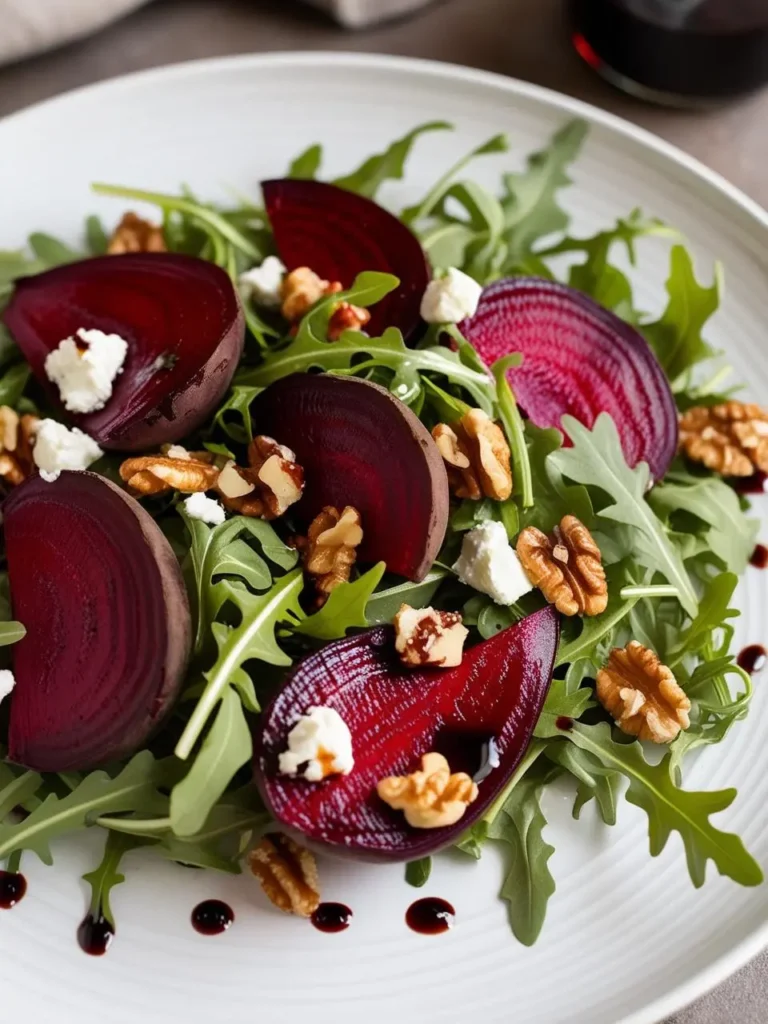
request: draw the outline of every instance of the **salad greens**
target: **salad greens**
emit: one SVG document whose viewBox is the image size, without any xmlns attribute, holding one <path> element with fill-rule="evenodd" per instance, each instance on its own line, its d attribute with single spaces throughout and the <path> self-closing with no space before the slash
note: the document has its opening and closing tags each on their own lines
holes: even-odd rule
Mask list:
<svg viewBox="0 0 768 1024">
<path fill-rule="evenodd" d="M 592 799 L 604 824 L 616 823 L 623 798 L 647 812 L 651 856 L 660 855 L 673 830 L 681 835 L 692 883 L 703 885 L 709 859 L 719 872 L 746 886 L 760 884 L 763 874 L 738 837 L 717 828 L 710 818 L 733 803 L 735 789 L 696 793 L 681 787 L 685 759 L 695 749 L 722 741 L 747 711 L 753 687 L 732 653 L 733 591 L 753 549 L 757 526 L 746 514 L 745 503 L 722 478 L 677 459 L 664 479 L 652 487 L 647 465 L 627 466 L 615 423 L 603 413 L 590 430 L 569 416 L 563 423 L 572 444 L 556 429 L 540 429 L 522 417 L 506 378 L 514 353 L 487 370 L 457 328 L 449 328 L 451 348 L 432 329 L 412 348 L 394 327 L 373 338 L 348 330 L 333 344 L 327 343 L 328 322 L 339 299 L 369 308 L 400 284 L 391 274 L 362 272 L 347 290 L 317 302 L 291 337 L 245 300 L 249 345 L 229 393 L 201 439 L 211 452 L 230 456 L 252 439 L 251 403 L 264 387 L 293 372 L 310 371 L 360 376 L 386 386 L 430 427 L 478 406 L 501 423 L 512 451 L 515 491 L 508 501 L 455 502 L 443 553 L 424 580 L 414 584 L 386 574 L 383 562 L 336 588 L 323 608 L 308 614 L 302 603 L 303 576 L 285 531 L 260 520 L 236 515 L 214 528 L 163 502 L 152 511 L 182 561 L 194 615 L 194 656 L 186 690 L 165 730 L 127 763 L 81 775 L 37 775 L 0 760 L 0 858 L 15 864 L 23 850 L 51 864 L 55 839 L 86 826 L 107 832 L 103 860 L 84 877 L 92 889 L 91 912 L 112 921 L 109 892 L 125 879 L 119 870 L 124 853 L 138 846 L 178 862 L 231 872 L 270 820 L 249 780 L 254 718 L 289 666 L 306 652 L 364 626 L 391 622 L 401 603 L 463 609 L 465 623 L 487 638 L 541 605 L 535 594 L 506 609 L 458 584 L 450 568 L 464 532 L 489 519 L 503 523 L 511 541 L 528 525 L 549 533 L 567 513 L 576 516 L 594 533 L 607 569 L 610 601 L 602 615 L 564 620 L 555 674 L 529 750 L 500 800 L 458 842 L 459 850 L 478 858 L 487 843 L 499 844 L 507 866 L 501 890 L 513 932 L 526 945 L 538 939 L 555 886 L 543 796 L 556 779 L 574 783 L 574 819 Z M 691 257 L 675 231 L 636 210 L 588 239 L 568 236 L 569 217 L 559 198 L 586 137 L 585 123 L 566 124 L 521 170 L 506 173 L 496 193 L 463 176 L 470 161 L 506 154 L 510 142 L 501 134 L 478 146 L 399 216 L 419 237 L 435 268 L 457 266 L 485 285 L 503 276 L 525 273 L 564 279 L 640 329 L 666 372 L 680 409 L 721 401 L 729 368 L 711 365 L 717 354 L 702 333 L 721 300 L 722 271 L 709 286 L 697 282 Z M 661 759 L 647 759 L 643 744 L 614 730 L 594 698 L 594 678 L 612 650 L 634 638 L 652 649 L 671 669 L 692 702 L 691 726 L 680 733 Z M 203 202 L 186 190 L 175 196 L 109 185 L 95 185 L 98 194 L 159 206 L 168 247 L 216 262 L 234 278 L 275 250 L 266 212 L 250 198 L 226 207 Z M 29 237 L 29 252 L 0 252 L 0 313 L 16 278 L 107 251 L 108 233 L 97 217 L 88 218 L 82 251 L 37 232 Z M 621 249 L 635 262 L 635 243 L 642 237 L 672 242 L 666 308 L 655 321 L 637 309 L 629 277 L 611 261 Z M 385 183 L 402 180 L 408 155 L 423 134 L 452 127 L 438 121 L 418 127 L 334 183 L 372 199 Z M 6 329 L 0 326 L 0 403 L 25 412 L 44 404 Z M 322 166 L 322 147 L 314 144 L 292 162 L 288 172 L 293 178 L 316 178 Z M 0 646 L 13 644 L 25 635 L 3 594 L 0 610 Z M 431 860 L 408 863 L 405 880 L 418 888 L 429 880 Z"/>
</svg>

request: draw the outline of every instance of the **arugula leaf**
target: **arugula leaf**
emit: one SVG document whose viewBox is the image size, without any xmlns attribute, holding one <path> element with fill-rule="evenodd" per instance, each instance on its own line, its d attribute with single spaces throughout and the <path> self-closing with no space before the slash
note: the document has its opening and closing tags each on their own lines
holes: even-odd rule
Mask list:
<svg viewBox="0 0 768 1024">
<path fill-rule="evenodd" d="M 72 249 L 61 241 L 49 235 L 39 232 L 35 232 L 30 235 L 28 240 L 29 246 L 36 258 L 48 268 L 75 262 L 83 258 L 83 254 Z"/>
<path fill-rule="evenodd" d="M 313 144 L 291 162 L 286 177 L 294 179 L 314 180 L 321 164 L 323 155 L 323 147 L 319 144 Z"/>
<path fill-rule="evenodd" d="M 0 860 L 18 850 L 31 850 L 46 864 L 54 863 L 49 843 L 57 837 L 88 825 L 100 814 L 139 810 L 154 811 L 158 801 L 156 786 L 156 762 L 150 751 L 142 751 L 133 757 L 114 779 L 101 770 L 90 773 L 74 790 L 63 798 L 52 793 L 21 823 L 0 825 Z"/>
<path fill-rule="evenodd" d="M 620 773 L 604 767 L 596 756 L 571 744 L 557 740 L 547 747 L 546 755 L 548 759 L 568 772 L 577 780 L 577 794 L 573 809 L 573 818 L 578 820 L 582 809 L 591 799 L 595 799 L 603 822 L 608 825 L 615 825 L 617 818 L 617 806 L 622 777 Z"/>
<path fill-rule="evenodd" d="M 18 405 L 31 376 L 31 368 L 25 361 L 11 366 L 0 379 L 0 404 L 7 405 L 15 409 Z"/>
<path fill-rule="evenodd" d="M 740 615 L 738 611 L 728 608 L 739 578 L 733 573 L 724 573 L 709 581 L 701 600 L 697 614 L 685 630 L 677 633 L 677 643 L 674 650 L 668 655 L 668 662 L 672 668 L 687 654 L 700 652 L 710 640 L 713 631 L 722 627 L 726 619 Z"/>
<path fill-rule="evenodd" d="M 610 640 L 616 627 L 626 617 L 637 602 L 638 598 L 623 599 L 617 581 L 618 574 L 609 571 L 608 575 L 609 587 L 609 595 L 608 604 L 604 612 L 596 616 L 586 617 L 581 620 L 581 630 L 575 638 L 565 642 L 561 639 L 556 662 L 557 666 L 573 663 L 582 658 L 591 658 L 601 642 Z"/>
<path fill-rule="evenodd" d="M 95 256 L 104 255 L 107 251 L 109 242 L 109 238 L 99 217 L 95 215 L 90 215 L 86 220 L 85 230 L 87 247 L 90 255 Z"/>
<path fill-rule="evenodd" d="M 562 447 L 563 434 L 555 428 L 541 429 L 528 420 L 525 424 L 525 434 L 532 477 L 536 480 L 534 505 L 521 511 L 520 528 L 535 526 L 546 533 L 550 533 L 566 514 L 573 514 L 588 526 L 593 522 L 592 502 L 584 486 L 565 483 L 560 472 L 548 457 Z"/>
<path fill-rule="evenodd" d="M 567 228 L 570 219 L 557 203 L 557 191 L 571 183 L 565 171 L 578 155 L 588 130 L 587 122 L 574 120 L 557 131 L 546 148 L 528 157 L 527 167 L 524 171 L 507 174 L 504 178 L 505 195 L 502 201 L 505 213 L 504 237 L 509 249 L 509 265 L 524 259 L 530 254 L 536 241 L 542 237 Z"/>
<path fill-rule="evenodd" d="M 696 594 L 679 552 L 670 541 L 664 526 L 644 497 L 650 483 L 648 465 L 641 462 L 632 470 L 625 462 L 618 433 L 611 417 L 605 413 L 600 413 L 591 432 L 571 416 L 563 416 L 563 426 L 574 445 L 570 448 L 553 452 L 547 460 L 565 475 L 579 483 L 599 487 L 613 499 L 613 503 L 599 510 L 598 516 L 632 527 L 633 551 L 639 563 L 658 572 L 677 589 L 680 602 L 689 614 L 695 615 L 697 608 Z"/>
<path fill-rule="evenodd" d="M 649 493 L 648 500 L 655 512 L 668 523 L 678 511 L 695 516 L 711 527 L 706 532 L 707 545 L 731 572 L 738 574 L 744 571 L 752 554 L 759 525 L 758 521 L 749 519 L 743 512 L 737 494 L 724 481 L 714 476 L 697 477 L 682 471 L 673 471 Z"/>
<path fill-rule="evenodd" d="M 249 659 L 258 659 L 277 666 L 290 666 L 290 659 L 277 644 L 274 633 L 278 623 L 291 617 L 300 618 L 304 615 L 299 604 L 299 596 L 303 587 L 303 575 L 301 569 L 296 569 L 276 581 L 270 590 L 263 594 L 255 595 L 237 581 L 223 580 L 217 584 L 241 615 L 240 625 L 230 626 L 216 621 L 212 627 L 218 650 L 216 662 L 205 675 L 206 686 L 175 748 L 176 756 L 183 760 L 188 758 L 208 719 L 230 683 L 235 687 L 251 709 L 256 709 L 257 705 L 253 683 L 243 666 Z"/>
<path fill-rule="evenodd" d="M 677 379 L 696 364 L 713 356 L 714 351 L 701 335 L 703 326 L 719 306 L 722 287 L 722 267 L 716 263 L 713 285 L 705 288 L 696 280 L 691 256 L 683 246 L 675 245 L 670 252 L 670 271 L 666 286 L 669 298 L 666 309 L 658 321 L 643 326 L 642 330 L 673 385 L 673 390 L 678 390 Z"/>
<path fill-rule="evenodd" d="M 228 396 L 214 417 L 214 426 L 220 428 L 233 440 L 238 443 L 247 445 L 253 438 L 252 422 L 250 411 L 250 405 L 263 388 L 260 387 L 235 385 L 231 388 Z"/>
<path fill-rule="evenodd" d="M 14 644 L 26 636 L 26 629 L 21 623 L 14 621 L 0 622 L 0 647 Z"/>
<path fill-rule="evenodd" d="M 420 888 L 426 884 L 430 877 L 432 865 L 431 857 L 427 856 L 419 860 L 410 862 L 406 865 L 405 876 L 406 882 L 413 887 Z"/>
<path fill-rule="evenodd" d="M 525 438 L 523 420 L 518 408 L 515 397 L 507 379 L 507 370 L 521 364 L 523 358 L 518 354 L 512 354 L 497 360 L 491 368 L 496 383 L 498 411 L 511 452 L 515 490 L 519 495 L 523 510 L 533 507 L 534 499 L 531 465 Z"/>
<path fill-rule="evenodd" d="M 650 854 L 657 857 L 662 851 L 672 831 L 679 831 L 684 845 L 689 872 L 694 885 L 698 888 L 704 883 L 707 861 L 711 859 L 720 873 L 745 886 L 759 885 L 763 880 L 763 872 L 736 835 L 718 830 L 710 821 L 710 816 L 729 807 L 737 795 L 735 788 L 713 792 L 692 792 L 678 788 L 671 779 L 669 754 L 656 766 L 645 761 L 640 743 L 619 744 L 612 739 L 610 727 L 607 723 L 589 726 L 576 722 L 570 731 L 560 734 L 566 739 L 597 757 L 604 767 L 620 772 L 630 780 L 626 795 L 628 801 L 647 812 L 649 820 Z"/>
<path fill-rule="evenodd" d="M 339 339 L 331 344 L 327 340 L 327 329 L 332 309 L 341 299 L 363 306 L 377 302 L 397 286 L 397 277 L 376 272 L 360 273 L 351 288 L 320 301 L 303 319 L 295 338 L 284 348 L 271 354 L 260 366 L 242 370 L 236 375 L 235 382 L 238 387 L 263 387 L 289 374 L 317 369 L 362 373 L 373 367 L 383 367 L 395 373 L 390 388 L 407 404 L 414 401 L 421 391 L 419 375 L 427 371 L 444 375 L 468 391 L 480 406 L 490 413 L 493 399 L 491 383 L 487 373 L 467 367 L 450 349 L 437 346 L 425 349 L 413 349 L 406 346 L 399 330 L 389 327 L 380 338 L 369 338 L 356 331 L 345 331 Z M 364 354 L 369 357 L 366 362 L 356 362 Z"/>
<path fill-rule="evenodd" d="M 83 875 L 83 880 L 90 886 L 91 894 L 89 912 L 95 919 L 105 919 L 114 928 L 115 922 L 110 901 L 111 892 L 118 885 L 125 881 L 125 876 L 118 870 L 125 854 L 131 850 L 147 844 L 147 839 L 116 832 L 108 832 L 101 862 L 94 870 Z"/>
<path fill-rule="evenodd" d="M 431 216 L 440 205 L 453 180 L 471 161 L 480 156 L 505 152 L 509 149 L 508 137 L 504 134 L 499 134 L 492 137 L 463 157 L 444 174 L 427 194 L 422 201 L 402 211 L 401 218 L 406 224 L 411 225 L 421 220 Z"/>
<path fill-rule="evenodd" d="M 272 573 L 265 558 L 284 570 L 292 569 L 297 563 L 298 553 L 283 543 L 268 522 L 244 516 L 236 516 L 213 528 L 198 519 L 190 518 L 183 509 L 179 509 L 189 532 L 191 541 L 189 553 L 194 580 L 192 597 L 197 616 L 195 650 L 199 653 L 215 619 L 228 596 L 228 590 L 215 582 L 217 577 L 236 577 L 255 590 L 264 590 L 272 584 Z M 245 535 L 255 540 L 263 553 L 264 559 L 245 541 Z"/>
<path fill-rule="evenodd" d="M 366 628 L 369 624 L 366 615 L 366 607 L 376 587 L 380 582 L 386 569 L 385 562 L 379 562 L 359 578 L 351 582 L 342 583 L 332 591 L 325 605 L 318 611 L 312 615 L 299 621 L 294 627 L 294 631 L 320 640 L 332 640 L 344 637 L 350 628 Z"/>
<path fill-rule="evenodd" d="M 177 836 L 193 836 L 202 829 L 212 809 L 224 792 L 239 768 L 250 761 L 253 751 L 251 734 L 240 699 L 231 687 L 227 686 L 222 693 L 217 715 L 187 776 L 173 788 L 170 800 L 170 814 L 172 829 Z"/>
<path fill-rule="evenodd" d="M 558 718 L 564 717 L 576 720 L 590 707 L 595 706 L 592 689 L 585 687 L 577 689 L 570 693 L 565 679 L 553 678 L 539 718 L 534 730 L 534 736 L 540 739 L 562 736 L 562 730 L 555 724 Z"/>
<path fill-rule="evenodd" d="M 541 932 L 549 899 L 554 893 L 556 888 L 548 863 L 555 849 L 543 838 L 543 830 L 547 823 L 540 806 L 540 795 L 548 778 L 536 775 L 523 777 L 512 791 L 497 816 L 489 825 L 488 838 L 498 840 L 508 848 L 509 860 L 508 871 L 499 895 L 508 903 L 508 914 L 512 930 L 519 941 L 528 946 L 533 945 Z"/>
<path fill-rule="evenodd" d="M 444 121 L 434 121 L 418 126 L 402 138 L 392 143 L 384 152 L 371 156 L 356 170 L 348 175 L 335 179 L 333 184 L 371 199 L 375 197 L 381 185 L 388 180 L 399 180 L 403 178 L 405 163 L 409 156 L 414 143 L 422 134 L 442 130 L 453 130 L 453 125 Z"/>
<path fill-rule="evenodd" d="M 36 794 L 43 784 L 43 777 L 36 772 L 26 771 L 16 777 L 9 767 L 0 763 L 1 774 L 0 781 L 0 822 L 16 807 L 25 803 L 28 799 Z"/>
<path fill-rule="evenodd" d="M 416 609 L 428 606 L 441 584 L 452 575 L 449 570 L 436 565 L 420 583 L 406 582 L 390 587 L 372 594 L 366 606 L 365 616 L 369 625 L 390 624 L 404 601 Z"/>
</svg>

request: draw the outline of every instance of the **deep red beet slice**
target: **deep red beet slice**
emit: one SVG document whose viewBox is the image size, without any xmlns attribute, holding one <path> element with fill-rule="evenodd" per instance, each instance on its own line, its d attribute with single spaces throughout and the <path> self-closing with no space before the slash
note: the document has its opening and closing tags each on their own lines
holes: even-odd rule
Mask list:
<svg viewBox="0 0 768 1024">
<path fill-rule="evenodd" d="M 285 827 L 337 853 L 377 860 L 412 860 L 442 848 L 485 813 L 512 775 L 529 742 L 549 686 L 558 638 L 558 616 L 549 606 L 466 652 L 461 666 L 453 669 L 406 670 L 395 656 L 392 628 L 378 628 L 332 644 L 301 661 L 263 716 L 263 725 L 257 740 L 256 777 L 268 807 Z M 458 824 L 447 828 L 422 830 L 408 826 L 402 813 L 391 810 L 376 794 L 377 781 L 391 775 L 404 775 L 419 768 L 421 755 L 435 750 L 446 755 L 453 771 L 477 771 L 481 741 L 494 739 L 500 763 L 479 784 L 479 796 Z M 317 785 L 278 773 L 278 755 L 287 748 L 287 735 L 299 716 L 313 706 L 332 706 L 351 729 L 355 764 L 350 776 L 335 776 Z"/>
<path fill-rule="evenodd" d="M 44 366 L 47 354 L 82 327 L 122 335 L 129 347 L 123 371 L 115 380 L 113 394 L 103 409 L 71 419 L 105 448 L 127 451 L 146 449 L 181 439 L 205 422 L 226 391 L 241 355 L 244 338 L 244 322 L 239 300 L 228 274 L 210 262 L 181 254 L 141 253 L 100 257 L 70 264 L 19 281 L 3 318 L 36 376 L 57 401 L 59 392 L 48 380 Z"/>
<path fill-rule="evenodd" d="M 278 252 L 289 270 L 306 265 L 327 280 L 341 282 L 344 287 L 350 287 L 358 273 L 365 271 L 379 271 L 393 274 L 400 279 L 400 287 L 371 308 L 372 318 L 366 330 L 372 336 L 381 334 L 386 327 L 398 327 L 406 338 L 420 325 L 420 302 L 431 276 L 430 268 L 420 242 L 400 220 L 373 201 L 333 185 L 317 181 L 284 179 L 262 182 L 266 209 L 273 229 Z"/>
<path fill-rule="evenodd" d="M 380 628 L 334 643 L 299 663 L 265 714 L 257 743 L 256 776 L 268 806 L 286 827 L 336 852 L 373 859 L 408 860 L 423 856 L 449 843 L 487 810 L 506 784 L 527 747 L 549 685 L 558 637 L 558 616 L 549 606 L 468 651 L 458 669 L 409 670 L 403 667 L 395 655 L 392 629 Z M 500 762 L 480 783 L 480 795 L 459 824 L 445 829 L 419 830 L 407 825 L 403 815 L 388 808 L 376 795 L 376 783 L 385 776 L 405 774 L 418 768 L 422 754 L 435 750 L 445 753 L 453 769 L 472 772 L 479 767 L 480 744 L 493 737 Z M 352 731 L 355 766 L 352 774 L 313 784 L 278 774 L 277 758 L 287 745 L 287 734 L 301 713 L 317 705 L 333 707 L 345 720 Z"/>
<path fill-rule="evenodd" d="M 385 561 L 389 571 L 419 581 L 430 570 L 445 537 L 449 506 L 448 483 L 443 461 L 429 432 L 407 406 L 382 387 L 363 380 L 338 376 L 297 373 L 273 383 L 258 396 L 251 408 L 255 432 L 270 435 L 296 452 L 297 460 L 305 471 L 305 492 L 294 513 L 306 525 L 326 506 L 353 506 L 361 515 L 364 539 L 358 553 L 361 562 Z"/>
<path fill-rule="evenodd" d="M 16 686 L 10 700 L 9 759 L 35 770 L 56 772 L 85 769 L 119 759 L 140 747 L 169 709 L 184 678 L 191 642 L 190 612 L 181 573 L 171 547 L 151 517 L 132 498 L 101 476 L 83 472 L 65 472 L 52 484 L 34 476 L 13 491 L 2 507 L 13 613 L 26 626 L 27 634 L 12 650 Z"/>
<path fill-rule="evenodd" d="M 509 371 L 508 379 L 523 410 L 540 427 L 561 427 L 561 417 L 568 413 L 590 428 L 601 411 L 609 413 L 617 426 L 627 462 L 631 466 L 646 460 L 655 480 L 663 478 L 678 447 L 677 411 L 670 386 L 650 347 L 637 330 L 581 292 L 553 281 L 530 277 L 500 279 L 484 290 L 476 315 L 462 324 L 460 328 L 487 364 L 514 351 L 524 354 L 524 364 Z"/>
</svg>

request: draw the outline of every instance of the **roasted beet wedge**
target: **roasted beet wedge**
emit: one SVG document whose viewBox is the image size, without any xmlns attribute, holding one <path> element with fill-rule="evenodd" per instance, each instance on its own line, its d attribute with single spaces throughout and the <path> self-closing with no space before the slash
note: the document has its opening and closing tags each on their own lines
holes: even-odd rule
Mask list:
<svg viewBox="0 0 768 1024">
<path fill-rule="evenodd" d="M 430 434 L 410 409 L 381 386 L 354 378 L 299 373 L 274 382 L 259 395 L 251 407 L 256 432 L 269 435 L 294 450 L 305 473 L 305 492 L 295 512 L 305 526 L 326 506 L 353 506 L 361 514 L 364 539 L 358 554 L 362 562 L 385 561 L 389 570 L 416 581 L 424 577 L 434 561 L 445 537 L 449 505 L 448 483 L 443 461 Z"/>
<path fill-rule="evenodd" d="M 363 271 L 378 271 L 392 273 L 400 279 L 400 287 L 371 309 L 372 318 L 366 330 L 374 337 L 390 326 L 398 327 L 406 338 L 420 325 L 420 302 L 432 274 L 419 241 L 401 221 L 372 200 L 332 185 L 316 181 L 284 179 L 263 182 L 262 186 L 266 208 L 274 233 L 279 254 L 289 269 L 306 265 L 327 280 L 341 282 L 344 287 L 351 286 L 357 274 Z"/>
<path fill-rule="evenodd" d="M 207 420 L 228 387 L 240 357 L 244 339 L 244 322 L 239 300 L 228 275 L 210 262 L 179 254 L 141 253 L 100 257 L 63 266 L 19 281 L 3 319 L 39 381 L 58 401 L 58 390 L 49 383 L 44 366 L 47 354 L 82 327 L 121 335 L 129 344 L 124 370 L 116 379 L 112 396 L 103 409 L 71 419 L 103 447 L 130 452 L 180 440 Z"/>
<path fill-rule="evenodd" d="M 392 629 L 380 627 L 330 645 L 301 661 L 263 716 L 263 724 L 257 740 L 256 778 L 268 807 L 285 827 L 338 854 L 376 860 L 413 860 L 448 845 L 487 810 L 511 777 L 529 742 L 549 686 L 558 638 L 558 617 L 549 606 L 469 650 L 458 668 L 413 670 L 403 667 L 395 655 Z M 407 774 L 419 768 L 421 756 L 433 750 L 445 754 L 453 770 L 475 772 L 480 766 L 481 743 L 494 738 L 500 762 L 479 784 L 479 796 L 458 824 L 447 828 L 421 830 L 408 826 L 402 813 L 391 810 L 376 794 L 376 783 L 386 776 Z M 315 705 L 333 707 L 351 729 L 355 764 L 352 773 L 316 784 L 282 775 L 277 771 L 278 755 L 287 748 L 287 735 L 300 715 Z"/>
<path fill-rule="evenodd" d="M 65 472 L 52 484 L 35 476 L 14 490 L 3 506 L 5 536 L 13 613 L 27 627 L 26 637 L 13 647 L 13 669 L 16 679 L 10 708 L 9 759 L 34 770 L 55 772 L 85 769 L 121 758 L 139 748 L 170 708 L 184 677 L 190 649 L 190 612 L 180 569 L 168 542 L 149 515 L 134 500 L 101 476 L 84 472 Z"/>
<path fill-rule="evenodd" d="M 546 279 L 522 277 L 499 280 L 485 289 L 476 315 L 462 324 L 460 328 L 487 364 L 514 351 L 524 354 L 523 365 L 509 371 L 508 379 L 523 410 L 538 427 L 560 427 L 563 414 L 570 414 L 590 428 L 600 412 L 608 412 L 616 423 L 628 465 L 646 461 L 655 480 L 662 478 L 676 452 L 678 440 L 677 411 L 669 383 L 645 339 L 635 329 L 579 291 Z"/>
</svg>

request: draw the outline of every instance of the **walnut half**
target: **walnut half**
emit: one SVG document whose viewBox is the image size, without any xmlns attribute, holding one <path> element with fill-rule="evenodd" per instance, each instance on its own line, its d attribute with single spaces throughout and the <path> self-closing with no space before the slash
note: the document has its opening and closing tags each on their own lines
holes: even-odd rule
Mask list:
<svg viewBox="0 0 768 1024">
<path fill-rule="evenodd" d="M 251 872 L 259 881 L 266 895 L 274 905 L 283 911 L 305 917 L 310 917 L 320 904 L 320 891 L 317 867 L 313 854 L 285 835 L 278 833 L 273 833 L 265 836 L 249 855 L 248 862 Z"/>
<path fill-rule="evenodd" d="M 349 505 L 341 511 L 328 505 L 315 518 L 309 526 L 307 537 L 294 539 L 295 546 L 302 552 L 306 572 L 313 577 L 318 596 L 318 605 L 322 606 L 330 593 L 342 583 L 348 581 L 357 556 L 357 550 L 363 539 L 360 513 Z"/>
<path fill-rule="evenodd" d="M 546 600 L 568 617 L 578 614 L 591 616 L 603 613 L 608 603 L 608 589 L 600 551 L 587 527 L 573 515 L 566 515 L 549 537 L 535 527 L 528 527 L 520 532 L 515 550 L 530 581 L 541 590 Z"/>
<path fill-rule="evenodd" d="M 506 500 L 511 496 L 513 483 L 510 465 L 511 455 L 509 447 L 501 428 L 480 409 L 471 409 L 454 424 L 438 424 L 431 432 L 445 463 L 451 489 L 457 497 L 478 500 L 484 496 L 497 500 Z"/>
<path fill-rule="evenodd" d="M 768 472 L 768 412 L 757 405 L 734 400 L 711 407 L 694 407 L 685 412 L 680 419 L 680 447 L 687 457 L 724 476 L 750 476 L 757 470 Z"/>
<path fill-rule="evenodd" d="M 122 254 L 132 252 L 163 252 L 167 251 L 162 227 L 144 219 L 132 212 L 126 212 L 118 225 L 109 241 L 107 250 L 108 254 Z"/>
<path fill-rule="evenodd" d="M 31 473 L 34 465 L 32 454 L 36 428 L 39 421 L 37 417 L 27 414 L 20 417 L 10 406 L 0 406 L 0 481 L 11 487 L 21 484 Z"/>
<path fill-rule="evenodd" d="M 455 824 L 463 817 L 469 805 L 477 799 L 478 787 L 468 774 L 462 773 L 452 774 L 446 758 L 441 754 L 433 752 L 424 755 L 421 760 L 421 769 L 403 777 L 392 776 L 382 779 L 377 786 L 377 793 L 382 800 L 395 810 L 403 810 L 407 823 L 416 828 L 439 828 Z"/>
<path fill-rule="evenodd" d="M 671 669 L 661 663 L 656 654 L 636 641 L 632 641 L 624 648 L 612 650 L 607 665 L 597 673 L 596 692 L 599 700 L 624 732 L 660 744 L 670 743 L 680 732 L 689 726 L 690 700 L 678 684 Z"/>
</svg>

